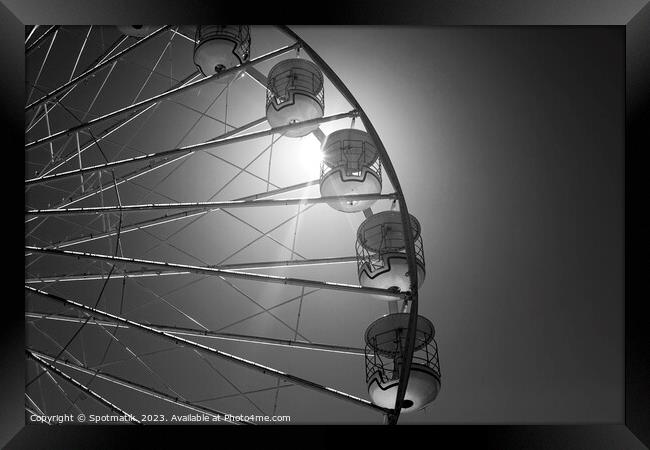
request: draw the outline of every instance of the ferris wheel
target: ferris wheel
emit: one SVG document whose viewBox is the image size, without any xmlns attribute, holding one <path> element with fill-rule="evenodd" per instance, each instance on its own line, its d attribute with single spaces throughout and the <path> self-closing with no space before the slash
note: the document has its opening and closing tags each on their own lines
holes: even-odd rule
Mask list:
<svg viewBox="0 0 650 450">
<path fill-rule="evenodd" d="M 290 28 L 240 25 L 163 26 L 131 25 L 127 26 L 35 26 L 26 28 L 25 215 L 26 363 L 25 409 L 28 417 L 99 417 L 98 422 L 165 423 L 208 422 L 215 423 L 396 423 L 402 413 L 416 414 L 435 400 L 442 384 L 433 323 L 418 313 L 418 293 L 426 274 L 420 222 L 409 213 L 399 180 L 378 133 L 347 87 L 325 61 Z"/>
</svg>

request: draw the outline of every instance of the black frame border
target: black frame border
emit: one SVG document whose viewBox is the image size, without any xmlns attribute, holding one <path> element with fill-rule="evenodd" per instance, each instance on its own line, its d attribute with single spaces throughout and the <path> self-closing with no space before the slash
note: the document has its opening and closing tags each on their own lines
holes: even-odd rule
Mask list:
<svg viewBox="0 0 650 450">
<path fill-rule="evenodd" d="M 0 109 L 5 139 L 9 137 L 14 145 L 5 145 L 4 152 L 16 152 L 23 144 L 24 26 L 35 24 L 97 24 L 131 22 L 164 23 L 202 23 L 228 20 L 236 22 L 244 17 L 251 23 L 268 23 L 272 17 L 287 22 L 312 24 L 454 26 L 564 26 L 616 26 L 625 28 L 626 52 L 625 199 L 625 421 L 619 424 L 565 425 L 471 425 L 402 427 L 400 432 L 424 431 L 429 442 L 447 441 L 456 446 L 479 445 L 483 448 L 526 448 L 635 449 L 650 446 L 650 340 L 648 336 L 648 319 L 643 310 L 648 288 L 637 286 L 633 295 L 631 282 L 632 274 L 640 269 L 631 265 L 632 255 L 648 247 L 635 232 L 636 246 L 632 245 L 632 194 L 638 191 L 632 184 L 632 179 L 639 181 L 641 164 L 633 164 L 650 145 L 650 5 L 647 0 L 566 0 L 560 3 L 540 0 L 421 0 L 334 2 L 311 5 L 312 12 L 308 16 L 300 3 L 290 3 L 279 18 L 274 4 L 252 6 L 248 3 L 154 0 L 1 0 L 0 11 L 2 105 Z M 0 384 L 3 388 L 0 404 L 0 445 L 9 448 L 110 448 L 131 446 L 137 427 L 121 426 L 85 426 L 47 427 L 25 424 L 24 403 L 24 304 L 17 299 L 24 298 L 23 287 L 16 282 L 1 297 L 8 318 L 0 332 Z M 147 447 L 153 443 L 152 438 L 163 444 L 189 432 L 195 437 L 217 438 L 210 427 L 157 427 L 155 433 L 146 433 Z M 21 197 L 22 170 L 7 171 L 6 199 L 15 200 L 22 211 Z M 302 433 L 313 427 L 262 427 L 265 435 L 283 432 L 297 433 L 294 442 L 304 445 Z M 365 434 L 383 438 L 396 432 L 392 427 L 354 427 Z M 23 251 L 19 238 L 14 244 L 16 253 Z M 324 430 L 318 436 L 337 436 Z M 16 219 L 11 225 L 21 228 Z"/>
</svg>

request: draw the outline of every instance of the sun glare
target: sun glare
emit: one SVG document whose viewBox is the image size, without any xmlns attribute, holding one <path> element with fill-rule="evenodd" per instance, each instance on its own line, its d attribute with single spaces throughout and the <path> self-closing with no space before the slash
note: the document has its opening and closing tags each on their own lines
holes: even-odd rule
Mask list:
<svg viewBox="0 0 650 450">
<path fill-rule="evenodd" d="M 311 134 L 304 137 L 300 140 L 299 150 L 296 153 L 296 160 L 297 164 L 305 174 L 313 174 L 316 178 L 318 176 L 322 159 L 321 145 L 317 138 Z"/>
</svg>

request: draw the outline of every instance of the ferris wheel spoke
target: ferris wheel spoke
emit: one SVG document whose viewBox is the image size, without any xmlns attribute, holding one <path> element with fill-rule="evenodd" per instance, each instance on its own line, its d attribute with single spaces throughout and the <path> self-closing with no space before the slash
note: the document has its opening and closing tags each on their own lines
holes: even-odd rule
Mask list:
<svg viewBox="0 0 650 450">
<path fill-rule="evenodd" d="M 89 70 L 102 62 L 112 54 L 122 43 L 126 41 L 127 37 L 123 37 L 119 38 L 104 51 L 104 53 L 94 60 L 85 70 Z M 26 131 L 26 134 L 34 128 L 44 117 L 44 113 L 39 116 L 38 112 L 43 106 L 39 105 Z M 59 106 L 61 101 L 63 100 L 75 90 L 78 84 L 76 84 L 55 100 L 51 109 L 52 110 Z"/>
<path fill-rule="evenodd" d="M 180 308 L 171 303 L 166 297 L 170 295 L 174 292 L 167 293 L 163 295 L 157 293 L 148 287 L 136 280 L 131 280 L 136 284 L 142 289 L 147 292 L 154 296 L 157 300 L 161 301 L 185 318 L 195 324 L 201 328 L 205 331 L 210 329 L 204 325 L 196 319 L 185 312 Z M 130 313 L 133 311 L 131 309 Z"/>
<path fill-rule="evenodd" d="M 81 169 L 77 169 L 39 177 L 26 180 L 25 185 L 38 184 L 47 181 L 68 177 L 98 170 L 102 170 L 173 155 L 191 153 L 255 139 L 275 134 L 282 134 L 288 130 L 299 128 L 306 126 L 338 120 L 356 115 L 356 110 L 324 117 L 272 128 L 268 130 L 250 133 L 242 135 L 214 140 L 159 152 L 91 166 Z M 45 138 L 40 141 L 38 145 L 50 142 Z M 78 127 L 73 127 L 69 132 L 76 132 Z"/>
<path fill-rule="evenodd" d="M 89 140 L 84 143 L 81 149 L 76 152 L 72 152 L 67 155 L 64 160 L 60 162 L 48 170 L 40 174 L 41 177 L 48 175 L 63 165 L 76 158 L 78 153 L 82 153 L 84 152 L 123 127 L 146 112 L 156 107 L 160 103 L 154 103 L 116 122 L 97 135 L 93 135 Z M 180 86 L 182 86 L 190 82 L 198 75 L 198 71 L 195 71 L 183 79 L 175 86 L 170 89 Z M 56 105 L 61 104 L 57 102 Z"/>
<path fill-rule="evenodd" d="M 190 224 L 198 218 L 207 213 L 207 211 L 191 211 L 167 215 L 161 217 L 140 222 L 128 225 L 122 227 L 121 233 L 126 233 L 137 230 L 143 230 L 149 227 L 168 223 L 187 218 L 194 218 Z M 318 180 L 313 180 L 270 191 L 265 191 L 237 199 L 242 201 L 249 200 L 258 199 L 306 188 L 318 183 Z M 116 235 L 116 230 L 114 230 L 94 235 L 89 235 L 83 236 L 70 240 L 65 240 L 48 246 L 48 248 L 62 248 Z M 176 230 L 173 234 L 167 237 L 168 239 L 182 230 Z M 219 190 L 212 197 L 216 196 L 221 191 Z"/>
<path fill-rule="evenodd" d="M 260 408 L 252 399 L 234 383 L 213 365 L 211 361 L 207 359 L 205 355 L 198 350 L 194 349 L 194 353 L 215 373 L 221 377 L 227 383 L 236 390 L 239 395 L 247 400 L 254 408 L 258 410 L 261 414 L 266 415 L 267 413 Z"/>
<path fill-rule="evenodd" d="M 357 262 L 357 256 L 347 256 L 343 257 L 316 258 L 301 260 L 285 260 L 261 262 L 257 262 L 216 265 L 208 265 L 205 267 L 214 267 L 223 269 L 242 270 L 252 270 L 268 268 L 295 267 L 318 265 L 343 264 L 348 263 Z M 105 280 L 105 274 L 85 272 L 83 273 L 72 273 L 56 275 L 52 275 L 47 277 L 33 276 L 25 279 L 26 284 L 37 284 L 59 282 L 92 281 Z M 123 278 L 145 278 L 159 276 L 168 276 L 187 275 L 191 272 L 174 270 L 154 269 L 140 269 L 134 270 L 124 271 L 118 274 L 114 273 L 111 277 L 111 280 L 119 280 Z"/>
<path fill-rule="evenodd" d="M 78 231 L 84 231 L 92 233 L 90 234 L 95 234 L 102 231 L 101 229 L 92 227 L 97 221 L 97 217 L 93 220 L 86 224 L 81 222 L 77 222 L 69 220 L 64 216 L 52 216 L 53 218 L 66 224 L 70 225 L 71 230 Z M 31 237 L 38 240 L 42 242 L 47 246 L 49 246 L 51 242 L 44 242 L 44 240 L 35 235 L 33 232 L 31 232 L 26 234 L 26 237 Z"/>
<path fill-rule="evenodd" d="M 164 203 L 154 203 L 133 205 L 66 208 L 50 209 L 32 209 L 25 211 L 25 215 L 47 216 L 58 216 L 113 213 L 118 212 L 128 212 L 162 210 L 205 210 L 210 211 L 236 209 L 240 208 L 286 206 L 299 205 L 313 205 L 345 200 L 350 201 L 377 200 L 396 200 L 396 193 L 387 194 L 357 194 L 345 196 L 312 197 L 304 198 L 272 199 L 240 201 L 186 202 Z M 144 185 L 137 184 L 143 189 L 147 189 Z M 259 228 L 255 230 L 262 233 Z"/>
<path fill-rule="evenodd" d="M 206 154 L 216 159 L 237 169 L 257 179 L 266 183 L 270 186 L 277 189 L 277 188 L 281 187 L 270 182 L 266 179 L 255 174 L 249 171 L 245 168 L 231 162 L 209 151 L 206 151 Z"/>
<path fill-rule="evenodd" d="M 277 241 L 268 235 L 271 233 L 296 218 L 297 214 L 288 218 L 280 223 L 269 230 L 265 232 L 261 232 L 260 236 L 257 237 L 250 241 L 242 247 L 231 254 L 217 263 L 217 265 L 221 265 L 241 252 L 248 248 L 253 244 L 265 237 L 274 240 L 276 243 Z M 315 205 L 309 205 L 305 210 L 312 208 Z M 291 251 L 292 256 L 296 253 L 292 250 Z M 300 259 L 306 259 L 302 255 Z M 286 248 L 283 244 L 282 246 Z"/>
<path fill-rule="evenodd" d="M 310 340 L 301 334 L 297 333 L 296 329 L 281 319 L 276 315 L 263 306 L 258 302 L 251 297 L 233 283 L 229 281 L 223 277 L 219 277 L 222 281 L 232 288 L 232 289 L 246 298 L 261 309 L 266 313 L 286 327 L 291 331 L 294 332 L 303 339 L 308 342 L 312 342 Z"/>
<path fill-rule="evenodd" d="M 72 160 L 80 158 L 80 155 L 90 148 L 96 145 L 100 142 L 106 139 L 113 133 L 120 129 L 120 128 L 156 106 L 155 104 L 128 117 L 124 120 L 116 123 L 103 131 L 97 135 L 92 135 L 83 145 L 78 144 L 76 151 L 72 151 L 62 158 L 55 158 L 54 161 L 50 162 L 47 167 L 38 174 L 38 177 L 46 176 Z M 73 136 L 77 137 L 81 132 L 75 132 Z M 64 150 L 66 146 L 65 143 L 60 150 Z M 68 142 L 73 138 L 70 135 Z"/>
<path fill-rule="evenodd" d="M 119 109 L 67 130 L 63 130 L 43 138 L 31 142 L 25 145 L 25 149 L 28 150 L 40 145 L 47 143 L 60 137 L 90 127 L 107 120 L 127 113 L 150 105 L 164 99 L 209 83 L 224 77 L 239 73 L 243 69 L 249 66 L 260 63 L 281 55 L 295 48 L 295 44 L 292 46 L 285 47 L 234 67 L 204 78 L 197 80 L 185 85 L 175 88 L 128 106 Z M 95 70 L 105 66 L 107 62 L 117 58 L 131 46 L 122 52 L 106 60 L 91 70 Z M 36 101 L 28 106 L 27 110 L 37 106 Z M 46 95 L 41 102 L 47 100 Z M 138 41 L 135 45 L 142 41 Z"/>
<path fill-rule="evenodd" d="M 178 398 L 186 401 L 186 398 L 173 389 L 171 385 L 165 380 L 155 371 L 139 356 L 128 346 L 125 344 L 117 337 L 116 332 L 109 331 L 104 324 L 100 323 L 93 319 L 89 323 L 94 323 L 100 327 L 111 339 L 111 342 L 116 342 L 128 353 L 131 360 L 134 360 L 148 372 L 160 381 L 165 386 L 168 391 L 172 393 Z M 118 331 L 116 327 L 114 331 Z"/>
<path fill-rule="evenodd" d="M 44 245 L 48 245 L 48 242 L 43 239 L 36 236 L 32 237 Z M 32 264 L 29 264 L 25 267 L 27 268 Z"/>
<path fill-rule="evenodd" d="M 179 291 L 191 285 L 199 282 L 208 277 L 206 276 L 201 276 L 174 288 L 174 289 L 168 291 L 158 295 L 162 297 L 167 297 L 174 293 Z M 130 316 L 136 311 L 140 310 L 154 303 L 161 301 L 155 294 L 154 298 L 146 301 L 135 306 L 128 310 L 123 313 L 125 317 Z"/>
<path fill-rule="evenodd" d="M 53 34 L 53 36 L 49 44 L 48 48 L 41 64 L 35 80 L 33 84 L 32 83 L 32 88 L 28 96 L 27 101 L 28 102 L 30 101 L 35 89 L 39 82 L 42 73 L 46 63 L 49 58 L 50 53 L 55 42 L 58 34 L 58 29 L 56 29 Z M 47 111 L 45 114 L 47 115 Z"/>
<path fill-rule="evenodd" d="M 34 321 L 30 321 L 29 324 L 44 337 L 50 342 L 55 345 L 58 351 L 62 351 L 66 355 L 74 361 L 82 365 L 82 363 L 71 351 L 65 348 L 48 333 L 43 330 L 38 326 L 38 322 L 43 320 L 47 320 L 51 314 L 43 316 Z M 65 310 L 69 308 L 64 308 Z M 40 377 L 39 382 L 40 384 Z"/>
<path fill-rule="evenodd" d="M 175 30 L 172 29 L 171 32 L 193 43 L 193 44 L 195 43 L 195 39 L 192 38 L 179 31 L 178 32 L 178 28 Z"/>
<path fill-rule="evenodd" d="M 88 366 L 89 369 L 96 370 L 101 369 L 123 363 L 131 359 L 127 357 L 128 358 L 123 358 L 117 359 L 99 364 Z M 181 349 L 181 347 L 175 346 L 147 352 L 142 352 L 138 355 L 141 357 L 150 356 L 163 353 L 170 352 Z M 120 325 L 110 324 L 113 326 L 118 326 L 123 327 Z"/>
<path fill-rule="evenodd" d="M 295 222 L 291 250 L 291 259 L 293 260 L 296 253 L 294 252 L 295 248 L 296 240 L 301 212 L 303 204 L 298 202 L 298 211 L 295 220 Z M 305 286 L 302 286 L 300 295 L 297 319 L 296 321 L 296 325 L 294 329 L 294 340 L 296 340 L 299 334 L 298 330 L 305 290 Z M 273 415 L 275 415 L 277 410 L 279 395 L 279 389 L 281 380 L 277 379 L 276 385 L 276 389 L 274 393 Z M 270 166 L 270 160 L 269 162 L 269 168 Z M 270 175 L 270 169 L 269 172 Z"/>
<path fill-rule="evenodd" d="M 183 264 L 155 261 L 90 253 L 65 250 L 51 249 L 29 246 L 25 246 L 26 252 L 51 254 L 76 258 L 90 259 L 143 265 L 154 267 L 174 268 L 186 270 L 197 274 L 218 276 L 279 284 L 313 287 L 340 291 L 370 294 L 392 298 L 405 298 L 409 296 L 409 292 L 399 292 L 388 289 L 376 288 L 342 283 L 286 277 L 212 268 Z M 26 286 L 30 290 L 36 289 Z"/>
<path fill-rule="evenodd" d="M 162 59 L 171 45 L 174 38 L 175 38 L 176 34 L 172 33 L 169 40 L 167 42 L 160 55 L 151 69 L 149 69 L 149 73 L 143 84 L 140 89 L 135 96 L 132 103 L 135 103 L 145 89 L 154 73 L 167 77 L 167 75 L 159 74 L 156 70 Z M 177 81 L 176 79 L 171 81 Z"/>
<path fill-rule="evenodd" d="M 240 396 L 239 392 L 234 394 L 230 394 L 222 395 L 216 397 L 212 397 L 198 400 L 194 400 L 194 403 L 203 403 L 211 401 L 218 401 Z M 264 392 L 276 389 L 278 387 L 274 386 L 272 387 L 262 388 L 260 389 L 250 390 L 243 392 L 246 394 L 251 394 Z M 292 387 L 295 385 L 288 383 L 290 384 L 285 384 L 280 386 L 280 388 L 285 388 Z"/>
<path fill-rule="evenodd" d="M 383 413 L 389 413 L 393 411 L 376 405 L 369 401 L 297 376 L 239 357 L 193 341 L 162 331 L 156 330 L 149 326 L 123 318 L 119 316 L 102 311 L 62 297 L 26 286 L 26 289 L 57 302 L 116 322 L 129 325 L 144 332 L 178 344 L 198 350 L 207 354 L 215 356 L 262 373 L 294 383 L 313 390 L 327 394 L 339 399 Z"/>
<path fill-rule="evenodd" d="M 241 218 L 227 211 L 221 210 L 225 213 L 245 224 L 261 234 L 261 237 L 267 237 L 279 245 L 289 250 L 287 247 L 276 239 L 268 234 L 275 229 L 275 228 L 265 233 Z M 178 250 L 180 250 L 167 242 L 171 239 L 171 238 L 204 216 L 198 216 L 168 236 L 164 240 L 160 240 L 157 236 L 151 235 L 160 241 L 160 243 L 149 249 L 145 254 L 160 246 L 160 244 L 165 242 Z M 239 172 L 235 175 L 209 198 L 214 198 L 224 189 L 248 167 L 273 145 L 274 141 L 268 146 L 250 162 L 244 168 L 240 168 Z M 237 251 L 235 254 L 243 250 L 257 240 L 255 240 Z M 292 255 L 296 254 L 293 249 L 290 249 Z M 181 250 L 182 252 L 191 257 L 193 256 Z M 220 262 L 223 262 L 233 256 L 233 255 Z M 306 259 L 303 256 L 299 255 L 302 259 Z M 162 180 L 157 183 L 162 183 Z M 205 264 L 207 263 L 203 262 L 201 263 Z"/>
<path fill-rule="evenodd" d="M 31 44 L 26 48 L 26 57 L 30 55 L 35 50 L 39 47 L 42 42 L 58 30 L 60 26 L 51 26 L 44 32 Z M 34 29 L 32 32 L 36 30 Z M 31 33 L 30 36 L 31 38 Z"/>
<path fill-rule="evenodd" d="M 265 152 L 271 148 L 276 140 L 280 139 L 280 135 L 277 139 L 272 140 L 271 144 L 264 149 L 243 168 L 242 168 L 229 180 L 211 196 L 209 200 L 211 200 L 217 196 L 221 192 L 242 173 L 246 169 L 265 153 Z M 192 220 L 181 227 L 164 240 L 167 241 L 175 235 L 179 233 L 184 229 L 193 224 L 203 216 L 202 212 L 198 210 L 198 214 L 189 214 L 184 217 L 196 216 Z M 246 197 L 243 200 L 254 198 L 261 198 L 261 196 L 268 196 L 273 194 L 273 192 L 280 193 L 280 191 L 285 192 L 292 189 L 291 187 L 273 191 L 268 191 L 268 187 L 266 192 L 252 196 Z M 158 244 L 146 252 L 148 252 L 158 247 Z M 162 182 L 162 180 L 156 184 L 156 186 Z M 233 133 L 237 130 L 234 130 L 229 133 Z M 313 182 L 306 182 L 309 185 Z"/>
<path fill-rule="evenodd" d="M 193 411 L 210 415 L 212 417 L 218 417 L 222 420 L 234 423 L 250 424 L 244 421 L 233 421 L 228 419 L 233 415 L 205 406 L 197 405 L 198 402 L 192 402 L 176 398 L 152 388 L 126 379 L 90 368 L 78 363 L 74 363 L 67 361 L 61 361 L 57 360 L 55 364 L 72 369 L 81 373 L 95 376 L 98 378 L 111 383 L 169 403 L 174 404 Z M 54 357 L 43 352 L 35 350 L 29 350 L 36 356 L 46 361 L 55 361 Z"/>
<path fill-rule="evenodd" d="M 192 125 L 178 141 L 177 146 L 181 145 L 187 137 L 196 127 L 204 116 L 202 115 L 205 113 L 214 105 L 224 92 L 226 92 L 230 82 L 216 96 L 203 112 L 199 112 L 200 116 L 196 119 Z M 183 160 L 180 164 L 176 165 L 172 170 L 156 182 L 154 186 L 149 189 L 151 193 L 155 189 L 171 176 L 176 171 L 180 169 L 190 158 Z M 253 121 L 234 129 L 229 132 L 222 133 L 222 138 L 231 136 L 247 130 L 248 129 L 256 125 L 258 121 Z M 177 157 L 173 157 L 172 161 L 180 160 L 191 154 L 185 154 Z M 217 137 L 213 138 L 217 140 Z M 143 199 L 147 196 L 141 198 Z"/>
<path fill-rule="evenodd" d="M 76 403 L 76 402 L 72 400 L 66 390 L 62 388 L 60 384 L 56 379 L 50 372 L 48 369 L 43 369 L 48 378 L 56 387 L 66 400 L 70 406 L 68 407 L 75 409 L 78 414 L 83 414 L 83 412 Z"/>
<path fill-rule="evenodd" d="M 269 239 L 285 249 L 290 251 L 292 256 L 297 256 L 302 259 L 307 259 L 304 256 L 297 252 L 296 252 L 294 248 L 290 248 L 281 242 L 270 235 L 270 231 L 266 232 L 261 230 L 245 220 L 225 209 L 219 209 L 224 213 L 232 217 L 242 223 L 246 225 L 255 231 L 260 233 L 261 237 L 265 237 Z M 298 217 L 300 212 L 293 217 Z"/>
<path fill-rule="evenodd" d="M 181 102 L 175 100 L 171 98 L 163 100 L 165 102 L 177 105 L 183 108 L 198 114 L 200 115 L 199 120 L 202 118 L 207 118 L 222 125 L 235 129 L 236 127 L 230 123 L 226 123 L 225 121 L 207 113 L 207 112 L 220 96 L 226 89 L 225 87 L 218 95 L 213 102 L 208 107 L 205 111 L 201 111 L 191 106 Z"/>
<path fill-rule="evenodd" d="M 37 25 L 33 25 L 30 29 L 30 30 L 27 37 L 25 39 L 25 45 L 27 45 L 27 44 L 34 34 L 39 28 L 41 26 Z"/>
<path fill-rule="evenodd" d="M 273 137 L 271 143 L 268 145 L 252 159 L 243 167 L 239 168 L 237 172 L 226 182 L 211 195 L 208 199 L 208 201 L 212 201 L 215 198 L 232 183 L 236 180 L 256 161 L 260 158 L 268 151 L 272 151 L 273 146 L 282 136 L 278 136 L 277 138 Z M 268 185 L 267 181 L 267 188 L 266 192 L 269 192 Z M 214 156 L 209 150 L 208 153 Z M 195 221 L 193 219 L 192 223 Z"/>
<path fill-rule="evenodd" d="M 74 77 L 74 73 L 75 73 L 80 60 L 87 43 L 91 33 L 93 29 L 93 25 L 90 25 L 87 32 L 83 42 L 78 53 L 68 81 L 71 81 Z"/>
<path fill-rule="evenodd" d="M 321 145 L 324 143 L 326 137 L 323 131 L 319 128 L 316 128 L 312 133 L 317 139 Z"/>
<path fill-rule="evenodd" d="M 182 154 L 182 155 L 163 159 L 152 162 L 148 165 L 135 170 L 128 174 L 114 181 L 118 185 L 146 174 L 189 156 L 189 154 Z M 71 197 L 69 201 L 61 203 L 58 207 L 65 207 L 100 193 L 112 186 L 106 186 L 83 193 L 75 198 Z M 113 132 L 153 106 L 151 106 L 124 122 L 117 124 L 117 127 L 112 127 L 109 131 L 102 134 L 99 138 L 94 140 L 83 148 L 79 150 L 79 154 L 94 145 L 100 140 L 104 139 Z M 267 119 L 261 118 L 248 123 L 236 129 L 224 134 L 219 137 L 223 138 L 236 135 L 262 123 Z M 50 173 L 57 168 L 74 158 L 75 155 L 72 155 L 43 175 L 44 176 Z M 176 166 L 170 173 L 156 184 L 154 188 L 164 181 L 172 173 L 180 167 Z M 216 136 L 214 139 L 220 138 Z M 26 222 L 33 220 L 29 219 Z"/>
<path fill-rule="evenodd" d="M 36 403 L 29 395 L 30 394 L 25 393 L 25 396 L 27 400 L 31 405 L 33 409 L 33 410 L 28 407 L 26 407 L 27 411 L 31 413 L 32 414 L 37 414 L 43 417 L 47 417 L 43 410 L 39 407 Z M 49 420 L 44 421 L 49 425 L 51 424 Z M 40 366 L 36 365 L 40 368 Z"/>
<path fill-rule="evenodd" d="M 116 405 L 67 374 L 62 371 L 31 351 L 26 349 L 27 356 L 33 359 L 44 368 L 47 368 L 61 378 L 67 381 L 105 406 L 114 412 L 128 418 L 132 421 L 139 424 L 141 422 L 133 416 L 123 410 Z"/>
<path fill-rule="evenodd" d="M 43 111 L 43 105 L 39 105 L 39 107 L 35 110 L 33 115 L 29 122 L 25 131 L 25 135 L 26 134 L 43 119 L 44 115 L 40 113 Z"/>
<path fill-rule="evenodd" d="M 127 225 L 123 225 L 121 231 L 122 234 L 172 222 L 178 220 L 199 216 L 208 213 L 205 211 L 186 211 L 138 222 Z M 96 240 L 113 236 L 117 234 L 117 229 L 112 230 L 92 235 L 86 235 L 71 239 L 60 241 L 49 245 L 48 248 L 63 248 Z M 301 189 L 317 184 L 318 180 L 311 181 L 300 183 L 284 188 L 272 191 L 266 191 L 240 198 L 239 200 L 246 200 L 257 199 Z"/>
<path fill-rule="evenodd" d="M 157 36 L 167 30 L 170 26 L 164 26 L 147 36 L 139 40 L 130 46 L 110 57 L 104 60 L 90 69 L 85 71 L 71 80 L 56 88 L 39 99 L 26 106 L 25 111 L 29 111 L 40 104 L 55 97 L 64 92 L 71 87 L 93 75 L 110 64 L 118 60 L 142 45 L 152 40 Z"/>
<path fill-rule="evenodd" d="M 268 337 L 234 333 L 229 333 L 152 323 L 147 325 L 158 330 L 181 336 L 187 336 L 234 342 L 251 343 L 297 349 L 318 351 L 363 356 L 365 352 L 363 348 L 322 343 L 310 342 L 296 340 L 282 339 Z M 52 314 L 36 312 L 26 312 L 25 317 L 29 319 L 43 319 L 52 321 L 74 323 L 81 323 L 85 320 L 76 316 L 62 314 Z M 93 325 L 115 326 L 125 329 L 130 328 L 126 325 L 117 324 L 113 322 L 94 319 L 88 324 Z M 113 364 L 130 360 L 131 356 L 108 363 L 103 363 L 94 367 L 95 369 L 104 367 L 108 364 Z M 140 357 L 158 353 L 158 350 L 153 352 L 139 353 Z M 162 351 L 167 351 L 178 347 L 173 347 Z"/>
<path fill-rule="evenodd" d="M 161 184 L 171 176 L 172 174 L 186 163 L 189 159 L 186 159 L 177 165 L 167 174 L 156 182 L 154 186 L 150 188 L 144 188 L 151 193 Z M 243 131 L 254 125 L 251 125 L 259 121 L 254 121 L 229 132 L 223 134 L 224 137 L 230 136 Z M 192 126 L 179 141 L 178 146 L 184 140 L 200 121 L 202 117 L 199 117 Z M 205 110 L 207 111 L 213 105 L 226 89 L 225 87 Z M 256 158 L 244 168 L 238 167 L 239 171 L 231 180 L 235 178 L 243 172 Z M 212 199 L 222 191 L 230 182 L 228 182 L 218 190 L 211 198 Z M 187 154 L 174 158 L 174 160 L 183 158 L 190 155 Z M 189 226 L 190 224 L 194 223 L 195 219 L 185 226 Z M 167 196 L 165 197 L 173 201 L 177 201 Z M 168 239 L 174 235 L 168 236 Z M 213 153 L 207 152 L 211 155 Z M 143 199 L 147 196 L 141 198 Z"/>
<path fill-rule="evenodd" d="M 251 66 L 246 69 L 245 73 L 260 86 L 267 91 L 268 81 L 267 76 L 263 74 L 256 68 Z"/>
</svg>

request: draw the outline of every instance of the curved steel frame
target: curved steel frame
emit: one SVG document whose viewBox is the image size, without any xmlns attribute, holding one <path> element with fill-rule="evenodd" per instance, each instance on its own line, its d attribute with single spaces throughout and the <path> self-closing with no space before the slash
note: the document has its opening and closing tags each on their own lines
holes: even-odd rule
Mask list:
<svg viewBox="0 0 650 450">
<path fill-rule="evenodd" d="M 410 281 L 410 292 L 406 302 L 410 302 L 410 312 L 407 336 L 407 347 L 405 352 L 404 363 L 401 368 L 400 381 L 394 411 L 388 415 L 388 424 L 396 424 L 400 414 L 410 372 L 415 344 L 416 325 L 418 314 L 418 288 L 416 255 L 414 241 L 412 237 L 410 219 L 405 199 L 393 165 L 377 132 L 366 114 L 352 94 L 342 81 L 323 59 L 291 29 L 283 25 L 278 25 L 279 29 L 296 41 L 307 54 L 321 69 L 347 101 L 357 112 L 366 130 L 374 141 L 383 164 L 385 172 L 396 193 L 403 225 L 403 229 L 409 231 L 404 234 Z"/>
</svg>

